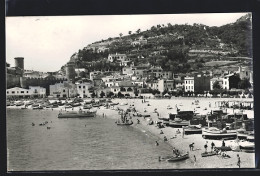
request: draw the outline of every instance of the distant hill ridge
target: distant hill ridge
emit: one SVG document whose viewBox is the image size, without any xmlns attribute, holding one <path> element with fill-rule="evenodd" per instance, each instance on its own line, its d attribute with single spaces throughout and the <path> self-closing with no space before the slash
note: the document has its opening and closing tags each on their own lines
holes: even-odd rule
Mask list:
<svg viewBox="0 0 260 176">
<path fill-rule="evenodd" d="M 169 23 L 167 25 L 161 24 L 155 25 L 145 31 L 138 29 L 135 31 L 129 31 L 127 35 L 120 33 L 117 37 L 109 38 L 105 40 L 101 40 L 88 45 L 72 55 L 70 61 L 75 62 L 76 67 L 84 67 L 93 70 L 101 68 L 101 70 L 103 65 L 105 69 L 112 70 L 116 70 L 117 65 L 110 63 L 106 60 L 109 54 L 113 54 L 118 53 L 125 54 L 131 59 L 133 64 L 149 63 L 155 66 L 160 66 L 164 69 L 168 70 L 172 69 L 183 70 L 183 68 L 177 69 L 173 64 L 182 65 L 186 64 L 187 70 L 196 68 L 191 65 L 187 65 L 190 60 L 197 58 L 208 59 L 206 58 L 217 59 L 225 57 L 252 57 L 251 14 L 246 14 L 233 23 L 228 24 L 218 27 L 215 26 L 211 27 L 201 24 L 187 25 L 189 24 L 179 25 L 177 24 L 173 25 Z M 206 49 L 209 52 L 198 52 Z M 93 62 L 97 62 L 97 64 L 90 64 Z"/>
</svg>

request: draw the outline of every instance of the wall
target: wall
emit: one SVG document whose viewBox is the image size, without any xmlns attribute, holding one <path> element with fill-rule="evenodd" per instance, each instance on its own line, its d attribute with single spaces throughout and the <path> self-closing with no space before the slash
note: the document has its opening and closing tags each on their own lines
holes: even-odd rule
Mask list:
<svg viewBox="0 0 260 176">
<path fill-rule="evenodd" d="M 6 87 L 9 88 L 16 87 L 20 87 L 20 76 L 13 75 L 11 74 L 6 74 Z"/>
</svg>

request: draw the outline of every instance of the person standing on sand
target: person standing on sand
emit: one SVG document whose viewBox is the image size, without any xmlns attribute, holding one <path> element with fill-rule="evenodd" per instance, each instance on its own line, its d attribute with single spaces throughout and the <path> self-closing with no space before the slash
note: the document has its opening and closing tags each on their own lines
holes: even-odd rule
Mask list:
<svg viewBox="0 0 260 176">
<path fill-rule="evenodd" d="M 183 126 L 182 128 L 182 138 L 184 138 L 184 134 L 185 132 Z"/>
<path fill-rule="evenodd" d="M 204 146 L 206 154 L 207 153 L 207 149 L 208 145 L 207 146 L 208 141 L 207 140 L 205 145 Z"/>
<path fill-rule="evenodd" d="M 211 147 L 211 152 L 212 152 L 215 146 L 214 142 L 212 140 Z"/>
<path fill-rule="evenodd" d="M 194 154 L 194 162 L 196 162 L 196 156 Z"/>
<path fill-rule="evenodd" d="M 159 146 L 159 144 L 157 140 L 155 143 L 156 146 Z"/>
<path fill-rule="evenodd" d="M 238 158 L 237 165 L 240 169 L 241 161 L 238 153 L 237 156 L 237 160 Z"/>
</svg>

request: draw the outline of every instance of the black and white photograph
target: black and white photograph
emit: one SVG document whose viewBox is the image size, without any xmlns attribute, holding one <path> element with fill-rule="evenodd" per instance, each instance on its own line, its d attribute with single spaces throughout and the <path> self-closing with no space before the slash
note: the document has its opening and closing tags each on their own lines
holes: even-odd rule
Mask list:
<svg viewBox="0 0 260 176">
<path fill-rule="evenodd" d="M 255 168 L 254 99 L 252 29 L 252 13 L 248 12 L 237 13 L 210 13 L 103 15 L 45 16 L 18 16 L 6 17 L 6 124 L 7 172 L 24 171 L 115 170 L 190 169 Z"/>
</svg>

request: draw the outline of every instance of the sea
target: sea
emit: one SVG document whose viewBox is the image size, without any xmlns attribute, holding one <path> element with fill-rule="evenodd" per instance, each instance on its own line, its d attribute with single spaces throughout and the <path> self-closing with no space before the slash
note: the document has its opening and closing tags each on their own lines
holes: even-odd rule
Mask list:
<svg viewBox="0 0 260 176">
<path fill-rule="evenodd" d="M 133 126 L 117 126 L 114 119 L 97 116 L 93 118 L 73 119 L 59 119 L 57 116 L 59 112 L 54 110 L 7 109 L 7 159 L 8 171 L 43 171 L 76 170 L 117 170 L 168 169 L 191 168 L 193 164 L 191 159 L 174 163 L 168 162 L 164 159 L 172 155 L 172 148 L 157 137 L 146 131 L 138 129 Z M 154 145 L 156 140 L 161 144 L 158 146 Z M 45 122 L 49 122 L 43 126 L 38 125 Z M 162 157 L 160 162 L 158 157 Z M 32 123 L 36 124 L 33 127 Z"/>
</svg>

